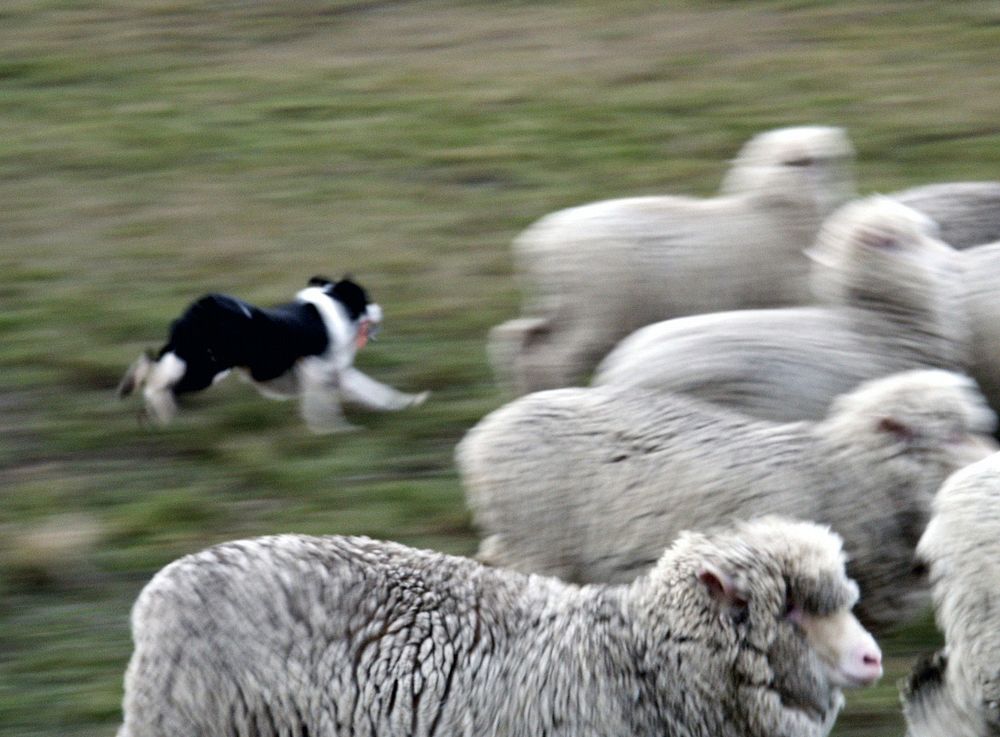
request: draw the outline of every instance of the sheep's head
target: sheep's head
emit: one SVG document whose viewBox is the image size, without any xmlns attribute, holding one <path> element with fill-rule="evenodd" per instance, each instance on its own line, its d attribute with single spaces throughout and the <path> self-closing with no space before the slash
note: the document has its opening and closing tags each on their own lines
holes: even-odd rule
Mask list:
<svg viewBox="0 0 1000 737">
<path fill-rule="evenodd" d="M 731 681 L 740 708 L 745 734 L 827 734 L 842 704 L 841 688 L 872 684 L 881 674 L 881 653 L 875 641 L 850 612 L 858 597 L 857 585 L 847 577 L 840 538 L 825 527 L 810 523 L 766 517 L 712 533 L 684 533 L 652 573 L 666 575 L 666 567 L 680 565 L 681 575 L 691 576 L 692 596 L 679 616 L 680 623 L 694 623 L 694 635 L 725 661 L 715 665 L 711 680 Z"/>
<path fill-rule="evenodd" d="M 950 651 L 960 652 L 967 647 L 978 651 L 980 659 L 987 650 L 1000 657 L 1000 607 L 993 584 L 1000 572 L 1000 453 L 995 453 L 987 458 L 965 468 L 951 476 L 938 492 L 933 502 L 931 519 L 916 548 L 916 564 L 925 570 L 931 584 L 938 622 Z"/>
<path fill-rule="evenodd" d="M 849 550 L 861 560 L 850 568 L 865 595 L 856 612 L 866 624 L 878 628 L 890 627 L 917 614 L 927 606 L 926 579 L 911 569 L 911 555 L 930 518 L 932 501 L 940 485 L 957 469 L 983 458 L 998 448 L 991 435 L 997 420 L 972 380 L 963 375 L 941 370 L 913 370 L 869 381 L 834 400 L 826 418 L 815 427 L 829 465 L 843 475 L 839 483 L 859 490 L 847 495 L 828 495 L 821 500 L 826 510 L 823 519 L 840 520 L 840 530 L 853 545 Z M 882 548 L 877 540 L 887 536 L 888 544 Z"/>
<path fill-rule="evenodd" d="M 943 485 L 934 499 L 932 517 L 916 549 L 916 565 L 928 575 L 932 588 L 937 623 L 945 638 L 945 651 L 917 664 L 902 693 L 909 734 L 915 737 L 944 734 L 965 735 L 996 734 L 1000 727 L 1000 688 L 996 666 L 1000 653 L 1000 608 L 994 584 L 1000 574 L 1000 453 L 996 453 L 955 473 Z"/>
<path fill-rule="evenodd" d="M 842 128 L 821 126 L 802 126 L 771 130 L 756 136 L 745 144 L 735 159 L 720 188 L 721 194 L 759 197 L 769 201 L 786 201 L 799 206 L 805 201 L 815 205 L 814 215 L 822 218 L 856 195 L 853 170 L 854 150 Z"/>
<path fill-rule="evenodd" d="M 887 197 L 874 196 L 853 202 L 839 209 L 825 221 L 808 253 L 813 262 L 811 284 L 814 295 L 825 303 L 899 311 L 906 314 L 914 310 L 921 312 L 956 309 L 960 263 L 957 253 L 939 239 L 939 227 L 930 218 Z"/>
<path fill-rule="evenodd" d="M 911 507 L 915 503 L 923 513 L 913 545 L 922 532 L 934 493 L 950 474 L 993 453 L 998 448 L 992 436 L 998 421 L 973 380 L 961 374 L 940 370 L 928 369 L 903 372 L 863 383 L 851 392 L 835 399 L 820 429 L 844 455 L 843 462 L 854 462 L 863 473 L 884 478 L 893 489 L 905 490 L 897 506 Z"/>
</svg>

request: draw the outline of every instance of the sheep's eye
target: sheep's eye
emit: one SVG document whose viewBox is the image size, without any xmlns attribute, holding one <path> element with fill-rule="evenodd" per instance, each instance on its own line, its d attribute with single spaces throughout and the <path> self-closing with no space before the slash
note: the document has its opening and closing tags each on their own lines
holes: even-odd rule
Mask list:
<svg viewBox="0 0 1000 737">
<path fill-rule="evenodd" d="M 953 428 L 948 433 L 946 440 L 947 444 L 958 445 L 962 445 L 968 441 L 968 437 L 964 429 L 958 428 Z"/>
<path fill-rule="evenodd" d="M 924 579 L 928 576 L 929 570 L 927 564 L 923 561 L 919 560 L 914 563 L 911 569 L 912 575 L 920 579 Z"/>
<path fill-rule="evenodd" d="M 894 250 L 898 248 L 899 243 L 896 237 L 889 235 L 882 235 L 869 240 L 868 245 L 873 248 L 883 250 Z"/>
<path fill-rule="evenodd" d="M 914 440 L 915 434 L 911 427 L 891 417 L 881 417 L 878 421 L 877 426 L 879 431 L 887 433 L 891 435 L 898 441 L 907 443 Z"/>
<path fill-rule="evenodd" d="M 783 618 L 796 624 L 801 623 L 802 617 L 802 610 L 791 598 L 787 598 L 785 603 L 783 615 Z"/>
</svg>

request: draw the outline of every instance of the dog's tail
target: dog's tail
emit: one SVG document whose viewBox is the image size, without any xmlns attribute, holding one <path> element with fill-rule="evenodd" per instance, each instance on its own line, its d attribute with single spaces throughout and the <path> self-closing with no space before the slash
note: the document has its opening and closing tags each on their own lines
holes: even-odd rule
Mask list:
<svg viewBox="0 0 1000 737">
<path fill-rule="evenodd" d="M 130 365 L 117 387 L 116 393 L 119 398 L 125 398 L 144 385 L 155 363 L 151 353 L 148 351 L 142 354 Z"/>
</svg>

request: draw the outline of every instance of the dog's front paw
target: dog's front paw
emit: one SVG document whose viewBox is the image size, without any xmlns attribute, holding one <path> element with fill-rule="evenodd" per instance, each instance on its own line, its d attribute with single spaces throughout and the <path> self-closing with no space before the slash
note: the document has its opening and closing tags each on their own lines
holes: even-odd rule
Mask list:
<svg viewBox="0 0 1000 737">
<path fill-rule="evenodd" d="M 409 406 L 412 407 L 418 406 L 422 404 L 427 400 L 431 393 L 428 389 L 424 391 L 419 393 L 412 396 Z"/>
<path fill-rule="evenodd" d="M 307 422 L 307 427 L 312 434 L 321 435 L 328 435 L 333 434 L 357 432 L 364 429 L 360 426 L 352 424 L 345 421 L 339 422 L 325 423 Z"/>
</svg>

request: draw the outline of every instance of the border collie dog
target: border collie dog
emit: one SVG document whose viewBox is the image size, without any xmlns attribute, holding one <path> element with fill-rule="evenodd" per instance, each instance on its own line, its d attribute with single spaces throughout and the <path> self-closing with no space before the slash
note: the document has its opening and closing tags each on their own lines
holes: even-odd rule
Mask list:
<svg viewBox="0 0 1000 737">
<path fill-rule="evenodd" d="M 203 390 L 226 376 L 233 368 L 238 369 L 267 397 L 282 399 L 299 396 L 302 417 L 313 432 L 332 432 L 355 429 L 343 419 L 339 400 L 352 401 L 373 410 L 394 411 L 422 403 L 429 393 L 406 394 L 378 382 L 352 367 L 357 350 L 376 334 L 382 320 L 381 307 L 370 301 L 364 288 L 347 278 L 335 281 L 316 275 L 291 303 L 264 309 L 224 294 L 208 294 L 195 301 L 171 325 L 167 342 L 156 355 L 143 354 L 131 365 L 119 385 L 117 394 L 122 398 L 142 386 L 147 414 L 160 424 L 167 424 L 177 411 L 176 395 Z"/>
</svg>

